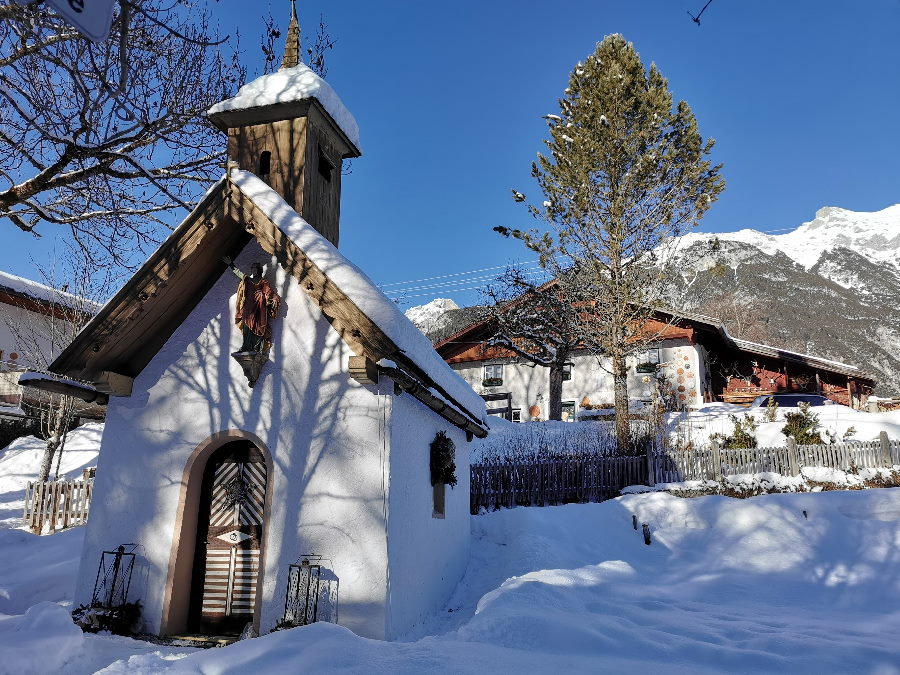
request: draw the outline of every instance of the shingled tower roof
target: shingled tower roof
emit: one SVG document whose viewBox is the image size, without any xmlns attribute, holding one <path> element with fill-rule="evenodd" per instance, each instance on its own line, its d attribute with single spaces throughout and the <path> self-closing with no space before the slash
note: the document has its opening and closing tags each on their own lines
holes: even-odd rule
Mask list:
<svg viewBox="0 0 900 675">
<path fill-rule="evenodd" d="M 292 5 L 290 22 L 288 28 L 283 59 L 280 69 L 285 69 L 295 67 L 300 63 L 301 42 L 299 24 L 296 11 L 295 0 L 290 0 Z"/>
</svg>

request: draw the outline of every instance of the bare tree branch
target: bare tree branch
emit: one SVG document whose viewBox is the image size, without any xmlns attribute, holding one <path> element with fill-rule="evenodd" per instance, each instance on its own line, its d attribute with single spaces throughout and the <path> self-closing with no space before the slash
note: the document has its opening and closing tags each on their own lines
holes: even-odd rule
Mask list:
<svg viewBox="0 0 900 675">
<path fill-rule="evenodd" d="M 60 17 L 44 6 L 24 5 L 7 1 L 0 6 L 0 221 L 38 235 L 45 225 L 62 225 L 95 256 L 104 255 L 133 267 L 136 253 L 159 242 L 166 232 L 164 216 L 176 209 L 189 209 L 223 170 L 224 144 L 220 135 L 206 120 L 205 111 L 216 102 L 233 95 L 245 76 L 237 61 L 237 45 L 212 32 L 204 0 L 149 0 L 124 2 L 114 16 L 112 29 L 115 37 L 96 45 L 76 34 Z"/>
</svg>

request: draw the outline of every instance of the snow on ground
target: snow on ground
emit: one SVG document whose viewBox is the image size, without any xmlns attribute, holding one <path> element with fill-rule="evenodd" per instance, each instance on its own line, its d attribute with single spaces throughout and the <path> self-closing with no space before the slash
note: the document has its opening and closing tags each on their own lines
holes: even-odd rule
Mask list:
<svg viewBox="0 0 900 675">
<path fill-rule="evenodd" d="M 389 643 L 360 638 L 340 626 L 321 623 L 246 640 L 222 649 L 205 650 L 159 645 L 115 636 L 82 634 L 70 621 L 71 582 L 80 554 L 81 528 L 41 538 L 16 528 L 9 518 L 0 523 L 0 673 L 271 673 L 319 671 L 353 673 L 501 673 L 650 671 L 671 673 L 780 672 L 900 674 L 900 488 L 838 492 L 769 495 L 743 500 L 714 496 L 683 500 L 663 492 L 627 495 L 604 503 L 504 510 L 472 518 L 472 552 L 467 573 L 448 603 L 402 641 Z M 30 473 L 21 442 L 0 454 L 0 484 L 8 502 L 17 478 Z M 651 527 L 653 542 L 649 547 L 632 527 L 632 514 Z M 80 473 L 73 457 L 70 473 Z"/>
<path fill-rule="evenodd" d="M 479 462 L 500 459 L 507 457 L 521 459 L 578 454 L 616 454 L 613 422 L 586 419 L 575 423 L 552 421 L 517 424 L 493 416 L 489 418 L 491 432 L 487 438 L 474 441 L 471 445 L 471 462 Z M 699 447 L 708 445 L 711 434 L 732 435 L 734 427 L 729 415 L 753 415 L 759 424 L 755 433 L 758 447 L 784 447 L 787 438 L 782 432 L 786 414 L 799 411 L 794 407 L 778 407 L 775 422 L 765 422 L 766 409 L 722 403 L 710 403 L 700 408 L 666 415 L 667 430 L 677 445 Z M 851 427 L 856 431 L 846 439 L 855 442 L 877 440 L 881 431 L 885 431 L 890 439 L 900 440 L 900 410 L 878 413 L 856 410 L 839 404 L 811 407 L 810 411 L 818 416 L 823 440 L 829 431 L 840 441 Z M 649 423 L 635 421 L 632 428 L 638 432 L 650 432 Z M 612 410 L 588 412 L 613 414 Z"/>
<path fill-rule="evenodd" d="M 6 449 L 0 449 L 0 528 L 18 527 L 20 523 L 26 483 L 30 480 L 35 480 L 38 473 L 46 442 L 33 436 L 27 436 L 13 441 Z M 60 468 L 60 478 L 65 477 L 69 479 L 81 477 L 84 468 L 96 465 L 103 427 L 102 423 L 90 423 L 77 428 L 68 434 Z M 51 475 L 56 471 L 54 465 Z"/>
<path fill-rule="evenodd" d="M 473 517 L 473 551 L 468 573 L 447 606 L 405 641 L 389 643 L 363 639 L 338 626 L 322 624 L 272 634 L 222 649 L 195 653 L 176 661 L 145 654 L 109 666 L 108 673 L 265 673 L 311 671 L 366 673 L 600 672 L 639 671 L 676 673 L 835 672 L 900 673 L 900 649 L 895 637 L 900 626 L 900 489 L 773 495 L 744 500 L 715 497 L 680 499 L 664 493 L 632 495 L 600 504 L 514 509 Z M 631 526 L 631 514 L 650 524 L 654 543 L 648 547 Z"/>
<path fill-rule="evenodd" d="M 778 407 L 776 422 L 765 422 L 766 409 L 762 408 L 751 408 L 725 403 L 712 403 L 683 413 L 671 413 L 667 417 L 670 432 L 678 432 L 684 441 L 691 441 L 695 447 L 705 445 L 713 433 L 731 434 L 734 426 L 728 416 L 734 414 L 741 417 L 750 413 L 759 423 L 756 433 L 758 447 L 780 447 L 786 445 L 786 436 L 781 433 L 784 424 L 785 414 L 799 411 L 793 407 Z M 877 439 L 883 429 L 890 439 L 900 439 L 900 410 L 896 411 L 875 413 L 857 410 L 838 404 L 811 407 L 810 411 L 818 416 L 821 431 L 834 433 L 839 441 L 852 426 L 856 432 L 847 440 L 856 441 L 869 441 Z"/>
</svg>

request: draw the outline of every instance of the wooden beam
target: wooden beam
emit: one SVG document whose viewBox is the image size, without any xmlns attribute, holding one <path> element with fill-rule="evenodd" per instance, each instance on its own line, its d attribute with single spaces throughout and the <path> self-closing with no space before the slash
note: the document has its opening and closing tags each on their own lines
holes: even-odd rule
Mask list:
<svg viewBox="0 0 900 675">
<path fill-rule="evenodd" d="M 97 390 L 115 396 L 126 397 L 131 396 L 134 378 L 110 371 L 101 371 L 94 380 L 93 384 Z"/>
<path fill-rule="evenodd" d="M 339 288 L 328 277 L 290 238 L 279 229 L 259 207 L 236 186 L 231 186 L 227 192 L 230 203 L 226 206 L 228 215 L 255 238 L 266 252 L 275 256 L 280 266 L 297 281 L 301 288 L 320 309 L 325 317 L 357 356 L 364 356 L 376 363 L 384 358 L 393 361 L 426 385 L 433 388 L 459 409 L 466 410 L 464 406 L 452 396 L 413 361 Z"/>
<path fill-rule="evenodd" d="M 350 356 L 348 360 L 348 367 L 351 377 L 362 384 L 369 385 L 378 384 L 378 371 L 376 363 L 364 356 Z"/>
</svg>

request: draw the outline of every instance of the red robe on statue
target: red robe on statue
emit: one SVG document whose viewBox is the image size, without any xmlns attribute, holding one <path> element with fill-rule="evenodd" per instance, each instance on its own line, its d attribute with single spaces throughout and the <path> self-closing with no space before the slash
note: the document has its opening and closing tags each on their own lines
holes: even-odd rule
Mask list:
<svg viewBox="0 0 900 675">
<path fill-rule="evenodd" d="M 265 279 L 254 282 L 249 275 L 243 277 L 239 284 L 235 320 L 236 326 L 244 332 L 244 342 L 241 351 L 262 351 L 271 341 L 272 332 L 270 319 L 277 318 L 281 300 Z M 252 336 L 257 337 L 255 341 Z"/>
</svg>

